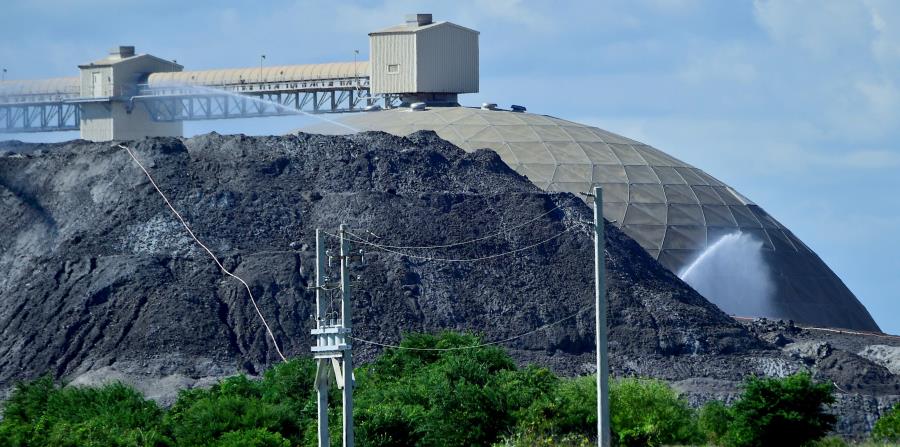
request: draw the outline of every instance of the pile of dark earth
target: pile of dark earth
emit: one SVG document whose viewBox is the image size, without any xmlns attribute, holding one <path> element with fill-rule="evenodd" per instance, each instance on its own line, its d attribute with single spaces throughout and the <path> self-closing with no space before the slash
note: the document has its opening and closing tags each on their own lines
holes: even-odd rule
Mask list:
<svg viewBox="0 0 900 447">
<path fill-rule="evenodd" d="M 366 264 L 354 267 L 353 336 L 375 342 L 396 343 L 405 332 L 472 331 L 489 340 L 507 339 L 563 319 L 560 323 L 503 344 L 521 364 L 536 363 L 568 375 L 592 373 L 594 360 L 592 212 L 578 196 L 541 191 L 488 150 L 467 153 L 425 131 L 403 139 L 378 132 L 342 137 L 303 134 L 279 137 L 205 135 L 188 139 L 157 138 L 128 143 L 196 233 L 231 271 L 248 281 L 283 351 L 289 356 L 310 356 L 315 266 L 314 234 L 317 227 L 333 233 L 344 222 L 356 237 L 391 246 L 432 246 L 487 237 L 476 242 L 439 249 L 399 249 L 389 252 L 367 245 Z M 241 284 L 223 274 L 186 233 L 126 151 L 110 144 L 75 141 L 61 144 L 0 146 L 0 347 L 0 389 L 8 391 L 15 382 L 48 373 L 79 385 L 124 380 L 161 402 L 170 403 L 178 389 L 205 385 L 238 372 L 256 374 L 279 359 Z M 870 346 L 843 349 L 839 346 L 786 349 L 819 338 L 802 338 L 785 328 L 786 342 L 761 329 L 734 321 L 651 258 L 632 240 L 609 224 L 606 233 L 609 291 L 610 359 L 613 375 L 655 377 L 670 381 L 696 403 L 712 398 L 733 399 L 746 375 L 780 376 L 806 368 L 841 388 L 839 433 L 861 436 L 896 397 L 900 378 L 888 369 L 892 353 L 856 355 Z M 354 355 L 361 363 L 372 360 L 381 347 L 355 340 Z M 451 262 L 422 258 L 484 259 L 471 262 Z M 326 237 L 333 251 L 337 240 Z"/>
</svg>

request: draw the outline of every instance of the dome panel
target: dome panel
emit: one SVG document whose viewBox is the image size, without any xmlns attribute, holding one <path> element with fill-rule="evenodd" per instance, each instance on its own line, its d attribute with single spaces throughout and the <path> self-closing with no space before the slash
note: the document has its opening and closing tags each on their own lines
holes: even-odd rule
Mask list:
<svg viewBox="0 0 900 447">
<path fill-rule="evenodd" d="M 623 165 L 629 166 L 630 165 L 647 165 L 647 163 L 630 145 L 622 144 L 608 144 Z"/>
<path fill-rule="evenodd" d="M 652 166 L 653 170 L 661 182 L 662 183 L 667 185 L 672 184 L 682 184 L 686 185 L 685 180 L 677 172 L 674 168 L 666 166 Z"/>
<path fill-rule="evenodd" d="M 653 203 L 666 204 L 666 199 L 662 185 L 656 184 L 633 184 L 629 186 L 630 192 L 630 201 L 633 203 Z"/>
<path fill-rule="evenodd" d="M 593 164 L 593 181 L 600 183 L 618 182 L 627 183 L 628 181 L 624 167 L 617 164 L 613 165 L 609 164 Z"/>
<path fill-rule="evenodd" d="M 621 224 L 623 221 L 626 208 L 627 205 L 624 203 L 616 203 L 608 201 L 607 202 L 604 191 L 603 211 L 604 217 L 611 222 L 615 222 Z"/>
<path fill-rule="evenodd" d="M 714 191 L 718 194 L 725 204 L 730 205 L 745 205 L 738 196 L 731 191 L 731 189 L 725 186 L 713 186 Z"/>
<path fill-rule="evenodd" d="M 707 185 L 707 182 L 701 177 L 696 174 L 693 169 L 685 167 L 675 167 L 675 169 L 689 185 Z"/>
<path fill-rule="evenodd" d="M 579 163 L 590 167 L 590 161 L 584 151 L 578 143 L 572 142 L 546 142 L 545 145 L 550 153 L 554 156 L 558 163 L 566 163 L 564 164 Z"/>
<path fill-rule="evenodd" d="M 662 244 L 666 231 L 666 227 L 662 225 L 629 225 L 625 224 L 622 228 L 625 233 L 643 247 L 650 247 L 651 250 L 657 250 L 661 249 Z"/>
<path fill-rule="evenodd" d="M 660 252 L 658 260 L 664 266 L 677 274 L 692 263 L 700 254 L 703 250 L 673 249 L 668 249 Z"/>
<path fill-rule="evenodd" d="M 534 182 L 551 183 L 557 167 L 555 164 L 532 164 L 524 163 L 518 166 L 523 170 L 519 172 L 527 176 L 530 180 Z"/>
<path fill-rule="evenodd" d="M 664 185 L 664 191 L 667 197 L 668 203 L 677 204 L 699 204 L 699 201 L 689 186 L 685 185 L 668 185 Z"/>
<path fill-rule="evenodd" d="M 707 243 L 706 230 L 705 226 L 686 226 L 668 225 L 663 244 L 663 249 L 695 249 L 699 250 L 705 248 Z"/>
<path fill-rule="evenodd" d="M 580 142 L 602 142 L 602 139 L 589 129 L 582 126 L 562 126 L 563 131 L 570 136 L 573 141 Z"/>
<path fill-rule="evenodd" d="M 622 183 L 608 184 L 605 183 L 600 185 L 603 191 L 603 198 L 605 202 L 624 203 L 629 203 L 629 188 L 627 184 Z"/>
<path fill-rule="evenodd" d="M 680 166 L 684 166 L 684 164 L 673 158 L 647 145 L 637 145 L 631 145 L 642 157 L 650 165 L 663 167 Z"/>
<path fill-rule="evenodd" d="M 729 206 L 729 208 L 736 220 L 736 221 L 741 228 L 762 228 L 762 225 L 752 212 L 747 207 L 741 206 Z"/>
<path fill-rule="evenodd" d="M 707 225 L 719 227 L 738 227 L 737 223 L 727 206 L 711 205 L 703 205 L 702 208 L 705 219 Z"/>
<path fill-rule="evenodd" d="M 742 228 L 741 231 L 742 233 L 751 235 L 753 238 L 755 240 L 762 243 L 765 250 L 774 250 L 774 246 L 766 233 L 763 229 L 759 228 Z"/>
<path fill-rule="evenodd" d="M 505 126 L 496 126 L 494 127 L 502 138 L 507 142 L 533 142 L 538 140 L 537 135 L 532 130 L 530 126 L 524 125 L 507 125 Z"/>
<path fill-rule="evenodd" d="M 518 116 L 525 123 L 531 125 L 559 125 L 562 120 L 555 119 L 542 115 L 533 114 L 527 113 L 523 113 Z M 463 108 L 463 110 L 470 110 L 472 109 L 467 109 Z"/>
<path fill-rule="evenodd" d="M 691 188 L 701 204 L 708 205 L 725 205 L 725 203 L 719 196 L 712 187 L 708 186 L 699 185 L 691 186 Z"/>
<path fill-rule="evenodd" d="M 755 205 L 748 206 L 748 208 L 757 218 L 764 228 L 780 228 L 781 226 L 775 220 L 759 207 Z"/>
<path fill-rule="evenodd" d="M 775 251 L 796 251 L 796 248 L 784 234 L 778 229 L 765 229 L 766 232 L 773 244 Z"/>
<path fill-rule="evenodd" d="M 537 134 L 541 141 L 548 142 L 571 142 L 573 141 L 571 137 L 563 131 L 561 127 L 553 125 L 536 125 L 532 127 L 536 134 Z"/>
<path fill-rule="evenodd" d="M 597 128 L 591 128 L 603 141 L 607 143 L 626 144 L 639 143 L 634 140 L 624 137 L 620 135 Z"/>
<path fill-rule="evenodd" d="M 482 118 L 490 124 L 499 126 L 502 125 L 522 125 L 527 124 L 519 117 L 522 115 L 510 113 L 493 113 L 489 111 L 481 113 Z"/>
<path fill-rule="evenodd" d="M 579 144 L 585 152 L 590 161 L 595 164 L 610 164 L 621 165 L 619 160 L 612 151 L 612 150 L 606 143 L 598 142 L 593 143 L 587 142 L 580 142 Z"/>
<path fill-rule="evenodd" d="M 660 184 L 660 182 L 653 171 L 649 166 L 627 165 L 624 168 L 630 183 L 634 184 L 645 183 Z"/>
<path fill-rule="evenodd" d="M 592 174 L 591 166 L 588 164 L 559 164 L 554 177 L 554 181 L 561 182 L 585 182 L 589 184 L 592 182 Z M 591 188 L 587 187 L 588 188 L 575 190 L 581 192 L 589 192 Z"/>
<path fill-rule="evenodd" d="M 551 157 L 544 143 L 540 142 L 512 142 L 508 144 L 510 149 L 521 163 L 555 163 L 555 159 Z"/>
<path fill-rule="evenodd" d="M 486 125 L 490 124 L 478 113 L 469 113 L 471 114 L 464 115 L 450 122 L 453 124 L 456 125 Z M 419 114 L 423 114 L 423 112 L 413 112 Z M 402 113 L 410 113 L 408 112 L 399 112 Z"/>
<path fill-rule="evenodd" d="M 694 169 L 693 172 L 703 179 L 706 184 L 714 186 L 724 186 L 724 183 L 716 179 L 703 171 L 698 169 Z"/>
<path fill-rule="evenodd" d="M 673 204 L 669 203 L 668 210 L 667 223 L 670 225 L 697 225 L 701 226 L 706 224 L 700 205 Z"/>
<path fill-rule="evenodd" d="M 480 131 L 475 134 L 469 138 L 473 143 L 475 142 L 498 143 L 505 142 L 504 138 L 501 136 L 496 127 L 492 126 L 486 126 Z"/>
<path fill-rule="evenodd" d="M 624 225 L 643 225 L 666 226 L 667 206 L 663 204 L 628 203 L 624 220 Z"/>
</svg>

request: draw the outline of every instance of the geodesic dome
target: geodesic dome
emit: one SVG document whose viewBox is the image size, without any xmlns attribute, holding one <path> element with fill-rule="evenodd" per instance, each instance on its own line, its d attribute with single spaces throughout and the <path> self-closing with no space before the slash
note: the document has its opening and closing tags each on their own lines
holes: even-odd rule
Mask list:
<svg viewBox="0 0 900 447">
<path fill-rule="evenodd" d="M 360 130 L 378 130 L 401 136 L 420 130 L 431 130 L 466 151 L 488 148 L 496 151 L 507 164 L 546 191 L 589 192 L 593 185 L 603 186 L 603 216 L 621 228 L 662 264 L 677 274 L 690 265 L 711 246 L 727 235 L 737 233 L 750 236 L 762 246 L 761 254 L 773 287 L 769 303 L 758 303 L 756 316 L 784 318 L 810 324 L 878 331 L 878 326 L 855 296 L 818 256 L 792 233 L 757 205 L 727 185 L 706 173 L 646 144 L 600 129 L 552 117 L 527 113 L 459 107 L 435 107 L 420 111 L 397 109 L 348 115 L 340 119 L 341 123 Z M 323 123 L 302 130 L 311 133 L 342 134 L 352 132 L 344 127 Z M 727 296 L 705 296 L 731 314 L 748 307 L 737 305 Z"/>
</svg>

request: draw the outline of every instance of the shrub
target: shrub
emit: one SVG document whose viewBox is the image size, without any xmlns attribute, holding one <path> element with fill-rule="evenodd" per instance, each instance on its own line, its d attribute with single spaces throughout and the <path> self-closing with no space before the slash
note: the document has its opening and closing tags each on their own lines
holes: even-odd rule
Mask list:
<svg viewBox="0 0 900 447">
<path fill-rule="evenodd" d="M 731 419 L 729 409 L 720 401 L 713 400 L 708 402 L 701 407 L 698 418 L 698 425 L 700 430 L 705 436 L 707 441 L 714 445 L 720 444 L 726 436 Z"/>
<path fill-rule="evenodd" d="M 664 382 L 657 380 L 635 379 L 624 379 L 612 382 L 610 392 L 610 415 L 613 437 L 619 441 L 619 445 L 628 446 L 655 446 L 667 444 L 688 444 L 698 442 L 702 437 L 699 430 L 694 412 L 683 398 L 678 397 L 674 391 Z"/>
<path fill-rule="evenodd" d="M 29 383 L 19 384 L 4 406 L 4 418 L 0 425 L 0 438 L 3 446 L 39 446 L 43 447 L 68 446 L 164 446 L 170 444 L 170 440 L 162 434 L 162 411 L 151 401 L 145 400 L 140 393 L 118 382 L 98 387 L 58 387 L 48 376 Z"/>
<path fill-rule="evenodd" d="M 835 416 L 826 413 L 824 407 L 834 401 L 831 384 L 815 384 L 808 373 L 799 373 L 782 379 L 769 379 L 751 378 L 746 381 L 741 398 L 731 407 L 732 423 L 728 431 L 727 444 L 738 446 L 803 445 L 821 438 L 829 432 L 836 422 Z"/>
<path fill-rule="evenodd" d="M 223 434 L 215 445 L 218 447 L 291 447 L 291 443 L 279 434 L 269 432 L 263 429 L 254 429 L 248 430 L 234 431 Z"/>
<path fill-rule="evenodd" d="M 882 442 L 900 442 L 900 402 L 890 410 L 885 413 L 875 424 L 872 433 L 872 437 L 875 441 Z"/>
<path fill-rule="evenodd" d="M 357 426 L 361 445 L 374 446 L 400 445 L 449 446 L 489 445 L 515 425 L 514 414 L 530 403 L 530 397 L 541 393 L 535 388 L 546 387 L 546 378 L 533 370 L 525 373 L 519 372 L 506 352 L 496 346 L 443 351 L 425 351 L 389 349 L 365 371 L 357 374 Z M 401 344 L 405 347 L 420 348 L 449 348 L 476 345 L 479 341 L 476 336 L 451 333 L 437 335 L 408 335 Z"/>
</svg>

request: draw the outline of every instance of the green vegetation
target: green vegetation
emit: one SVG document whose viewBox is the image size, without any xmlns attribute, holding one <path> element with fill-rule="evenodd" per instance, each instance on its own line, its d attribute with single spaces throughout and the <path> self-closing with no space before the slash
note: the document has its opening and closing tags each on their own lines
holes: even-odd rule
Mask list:
<svg viewBox="0 0 900 447">
<path fill-rule="evenodd" d="M 507 353 L 500 348 L 452 349 L 478 344 L 478 337 L 453 333 L 437 335 L 410 335 L 401 342 L 404 348 L 452 348 L 443 351 L 389 349 L 373 363 L 356 369 L 356 443 L 361 446 L 455 446 L 492 445 L 496 447 L 553 446 L 576 447 L 590 445 L 596 428 L 596 383 L 594 377 L 559 378 L 543 367 L 517 368 Z M 0 424 L 0 447 L 136 446 L 273 447 L 316 444 L 316 404 L 312 385 L 316 366 L 308 359 L 296 359 L 270 368 L 259 381 L 236 375 L 208 389 L 183 390 L 173 407 L 164 411 L 127 386 L 116 384 L 95 388 L 61 387 L 47 377 L 18 386 L 4 408 L 4 418 Z M 619 446 L 697 445 L 703 443 L 732 446 L 803 445 L 822 437 L 835 421 L 822 408 L 832 400 L 829 386 L 815 384 L 806 373 L 783 379 L 748 379 L 743 396 L 730 407 L 714 401 L 695 411 L 663 381 L 630 378 L 612 381 L 610 395 L 613 438 Z M 330 417 L 333 445 L 340 445 L 339 393 L 334 389 Z M 878 422 L 884 440 L 897 435 L 897 409 Z M 813 445 L 842 445 L 840 439 L 824 439 Z"/>
<path fill-rule="evenodd" d="M 877 442 L 885 442 L 900 443 L 900 402 L 883 415 L 876 423 L 873 429 L 872 438 Z"/>
</svg>

